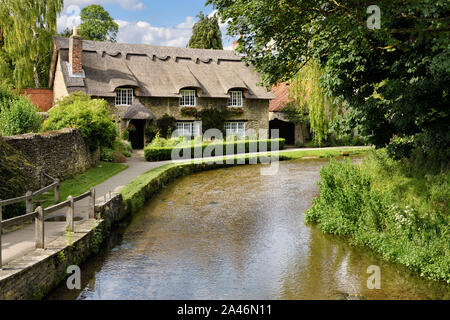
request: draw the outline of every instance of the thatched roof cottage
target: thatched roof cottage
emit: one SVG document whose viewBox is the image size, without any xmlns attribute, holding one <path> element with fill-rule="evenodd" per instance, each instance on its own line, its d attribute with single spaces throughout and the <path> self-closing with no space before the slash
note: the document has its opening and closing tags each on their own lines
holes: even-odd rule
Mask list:
<svg viewBox="0 0 450 320">
<path fill-rule="evenodd" d="M 55 37 L 55 50 L 53 59 L 50 86 L 53 90 L 54 101 L 75 91 L 81 91 L 92 96 L 106 99 L 113 107 L 114 112 L 120 119 L 122 128 L 126 128 L 131 123 L 137 128 L 132 139 L 133 147 L 142 148 L 145 142 L 144 129 L 150 122 L 167 114 L 177 119 L 177 127 L 194 136 L 201 132 L 201 120 L 181 114 L 181 107 L 192 106 L 199 110 L 208 107 L 234 107 L 243 108 L 244 112 L 240 115 L 230 118 L 225 125 L 227 133 L 243 135 L 246 129 L 264 130 L 267 136 L 268 126 L 269 101 L 274 98 L 273 94 L 257 84 L 261 77 L 249 66 L 244 63 L 233 51 L 178 48 L 136 44 L 127 44 L 87 41 L 75 34 L 71 38 Z"/>
</svg>

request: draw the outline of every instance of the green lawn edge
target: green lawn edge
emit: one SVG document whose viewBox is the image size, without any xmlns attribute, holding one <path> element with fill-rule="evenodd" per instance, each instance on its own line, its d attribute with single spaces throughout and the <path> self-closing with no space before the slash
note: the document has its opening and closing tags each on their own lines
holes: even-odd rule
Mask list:
<svg viewBox="0 0 450 320">
<path fill-rule="evenodd" d="M 63 201 L 70 195 L 77 196 L 85 192 L 128 168 L 128 165 L 120 163 L 102 162 L 97 166 L 92 168 L 85 172 L 63 181 L 60 184 L 60 200 Z M 52 190 L 35 199 L 42 207 L 46 208 L 54 204 L 54 191 Z"/>
</svg>

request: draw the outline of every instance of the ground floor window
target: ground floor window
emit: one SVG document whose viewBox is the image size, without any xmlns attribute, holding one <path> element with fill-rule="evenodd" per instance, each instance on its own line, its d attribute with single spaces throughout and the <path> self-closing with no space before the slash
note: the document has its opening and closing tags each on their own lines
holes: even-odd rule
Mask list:
<svg viewBox="0 0 450 320">
<path fill-rule="evenodd" d="M 246 123 L 244 122 L 226 122 L 225 125 L 226 135 L 227 137 L 231 135 L 236 135 L 243 138 L 245 137 Z"/>
<path fill-rule="evenodd" d="M 177 126 L 178 134 L 179 136 L 192 137 L 200 136 L 201 134 L 201 121 L 192 121 L 190 122 L 177 122 Z"/>
</svg>

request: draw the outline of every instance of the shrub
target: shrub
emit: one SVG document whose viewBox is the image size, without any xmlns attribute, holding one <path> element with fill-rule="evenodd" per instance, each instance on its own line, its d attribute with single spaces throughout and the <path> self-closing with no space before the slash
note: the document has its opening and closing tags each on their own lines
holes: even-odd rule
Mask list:
<svg viewBox="0 0 450 320">
<path fill-rule="evenodd" d="M 205 108 L 198 112 L 198 116 L 202 121 L 202 129 L 203 133 L 210 129 L 216 129 L 220 130 L 225 137 L 226 134 L 224 126 L 227 118 L 230 116 L 230 110 L 226 107 L 222 107 L 220 108 Z"/>
<path fill-rule="evenodd" d="M 306 212 L 305 221 L 316 223 L 325 232 L 348 237 L 352 244 L 367 246 L 380 253 L 385 259 L 405 265 L 429 278 L 450 282 L 450 224 L 448 207 L 449 185 L 449 171 L 432 172 L 427 168 L 418 168 L 407 161 L 398 161 L 388 158 L 384 149 L 373 153 L 360 165 L 355 165 L 347 160 L 341 163 L 333 159 L 328 166 L 321 169 L 319 187 L 320 196 L 314 199 L 311 209 Z"/>
<path fill-rule="evenodd" d="M 121 153 L 127 157 L 130 157 L 133 150 L 130 142 L 128 141 L 117 139 L 116 140 L 114 144 L 114 150 L 121 152 Z"/>
<path fill-rule="evenodd" d="M 147 127 L 146 125 L 145 131 L 145 135 L 146 141 L 152 141 L 158 133 L 158 128 L 151 122 Z"/>
<path fill-rule="evenodd" d="M 111 148 L 117 136 L 116 126 L 109 116 L 109 107 L 106 101 L 102 99 L 91 99 L 91 97 L 80 92 L 75 92 L 59 101 L 49 112 L 49 117 L 44 123 L 43 130 L 48 131 L 66 128 L 79 128 L 83 137 L 88 143 L 93 151 L 99 147 L 106 147 Z"/>
<path fill-rule="evenodd" d="M 212 148 L 215 146 L 219 145 L 222 150 L 223 155 L 226 155 L 227 151 L 227 146 L 232 145 L 234 154 L 237 154 L 242 148 L 246 154 L 250 151 L 250 145 L 254 143 L 257 145 L 257 151 L 261 151 L 259 148 L 261 143 L 267 142 L 267 151 L 275 150 L 277 149 L 272 149 L 272 143 L 277 140 L 280 150 L 284 148 L 284 139 L 251 140 L 223 141 L 208 143 L 196 143 L 195 140 L 189 141 L 185 141 L 185 146 L 176 146 L 183 141 L 183 138 L 164 140 L 159 138 L 144 148 L 144 153 L 146 161 L 155 161 L 170 160 L 174 149 L 179 154 L 184 154 L 189 149 L 191 149 L 191 157 L 194 157 L 194 149 L 200 147 L 202 148 L 202 154 L 206 147 L 210 146 Z M 210 155 L 215 156 L 215 150 Z"/>
<path fill-rule="evenodd" d="M 164 114 L 161 118 L 157 120 L 157 127 L 160 135 L 165 138 L 170 136 L 172 132 L 176 129 L 176 120 L 175 118 L 168 115 L 169 114 Z"/>
<path fill-rule="evenodd" d="M 43 118 L 38 112 L 39 112 L 38 108 L 33 105 L 29 99 L 20 96 L 16 97 L 8 94 L 2 94 L 0 97 L 0 135 L 5 136 L 34 132 L 38 132 L 40 129 L 42 124 Z"/>
</svg>

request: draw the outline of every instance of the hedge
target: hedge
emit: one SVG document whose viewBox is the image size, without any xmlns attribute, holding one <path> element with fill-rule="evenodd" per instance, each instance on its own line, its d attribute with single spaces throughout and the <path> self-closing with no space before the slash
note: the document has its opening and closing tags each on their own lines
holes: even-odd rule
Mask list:
<svg viewBox="0 0 450 320">
<path fill-rule="evenodd" d="M 213 143 L 191 144 L 190 146 L 180 147 L 154 147 L 149 145 L 144 148 L 144 153 L 146 161 L 155 161 L 172 160 L 172 151 L 174 150 L 180 157 L 190 150 L 192 159 L 195 155 L 194 149 L 201 147 L 203 156 L 204 150 L 208 147 L 212 148 L 211 156 L 215 156 L 215 147 L 222 147 L 222 155 L 227 155 L 227 146 L 229 149 L 229 145 L 234 145 L 233 154 L 244 153 L 249 153 L 250 147 L 251 144 L 256 145 L 256 150 L 254 152 L 283 150 L 286 139 L 278 138 L 280 139 L 251 140 L 247 140 L 217 143 Z M 272 145 L 274 142 L 278 142 L 278 149 L 274 145 L 274 149 L 272 150 Z M 267 145 L 267 149 L 261 150 L 261 146 Z M 244 145 L 244 152 L 242 152 L 242 145 Z"/>
</svg>

